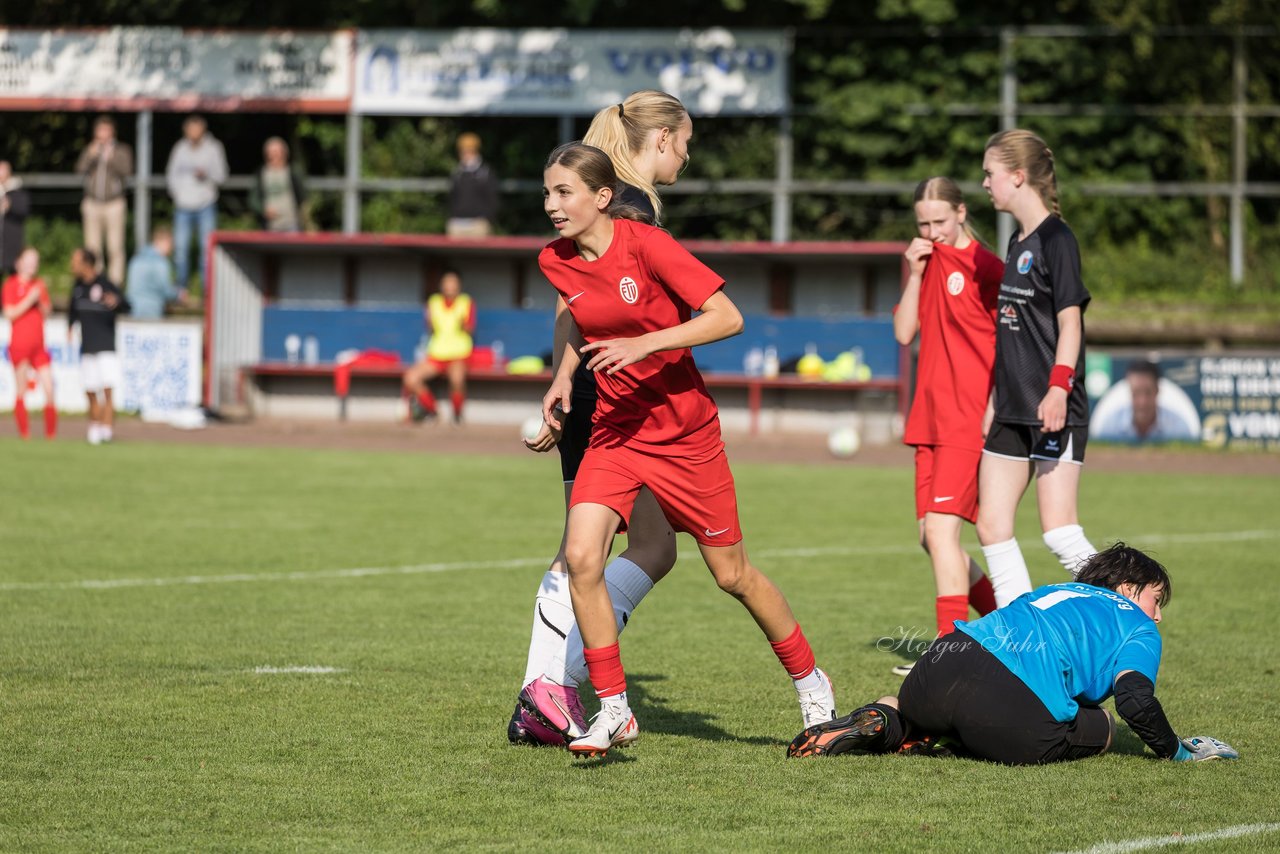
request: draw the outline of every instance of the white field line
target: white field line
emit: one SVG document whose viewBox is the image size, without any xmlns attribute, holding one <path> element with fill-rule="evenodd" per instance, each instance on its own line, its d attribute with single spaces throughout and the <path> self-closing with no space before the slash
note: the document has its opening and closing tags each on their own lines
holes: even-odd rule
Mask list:
<svg viewBox="0 0 1280 854">
<path fill-rule="evenodd" d="M 1258 823 L 1224 828 L 1219 830 L 1185 835 L 1173 835 L 1143 838 L 1117 842 L 1101 843 L 1092 847 L 1079 850 L 1070 854 L 1122 854 L 1166 847 L 1194 844 L 1276 832 L 1280 830 L 1280 823 Z"/>
<path fill-rule="evenodd" d="M 313 665 L 303 666 L 261 666 L 253 668 L 249 672 L 267 675 L 292 674 L 333 674 L 346 672 L 345 668 Z"/>
<path fill-rule="evenodd" d="M 514 569 L 547 566 L 548 556 L 496 560 L 449 562 L 397 566 L 259 573 L 241 573 L 144 578 L 90 579 L 58 582 L 0 582 L 0 592 L 67 590 L 111 590 L 115 589 L 237 583 L 301 582 L 382 576 L 428 574 L 461 571 Z M 756 558 L 852 557 L 878 555 L 915 554 L 920 548 L 914 545 L 899 544 L 883 546 L 841 546 L 770 549 L 749 552 Z M 1132 537 L 1129 542 L 1145 547 L 1153 545 L 1231 542 L 1280 539 L 1280 529 L 1170 534 L 1149 534 Z M 678 556 L 680 561 L 700 561 L 697 551 L 685 551 Z"/>
</svg>

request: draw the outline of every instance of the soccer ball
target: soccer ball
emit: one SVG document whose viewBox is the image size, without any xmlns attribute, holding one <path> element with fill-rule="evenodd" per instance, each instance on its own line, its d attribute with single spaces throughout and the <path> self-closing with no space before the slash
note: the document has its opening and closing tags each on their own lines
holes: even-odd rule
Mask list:
<svg viewBox="0 0 1280 854">
<path fill-rule="evenodd" d="M 855 455 L 860 448 L 861 442 L 860 432 L 855 425 L 843 425 L 832 430 L 828 437 L 828 449 L 833 456 L 840 458 L 849 458 Z"/>
<path fill-rule="evenodd" d="M 541 416 L 534 416 L 527 419 L 522 423 L 521 430 L 521 435 L 524 440 L 531 442 L 535 440 L 543 427 L 543 420 Z"/>
</svg>

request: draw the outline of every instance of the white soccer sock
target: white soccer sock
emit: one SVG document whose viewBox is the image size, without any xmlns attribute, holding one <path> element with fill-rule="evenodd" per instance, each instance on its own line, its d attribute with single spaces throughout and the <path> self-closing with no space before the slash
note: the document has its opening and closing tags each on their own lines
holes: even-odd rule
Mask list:
<svg viewBox="0 0 1280 854">
<path fill-rule="evenodd" d="M 1098 552 L 1084 536 L 1082 525 L 1076 524 L 1059 527 L 1048 531 L 1043 534 L 1044 543 L 1056 556 L 1065 569 L 1074 576 L 1078 573 L 1080 565 Z"/>
<path fill-rule="evenodd" d="M 521 686 L 526 685 L 546 672 L 551 662 L 562 653 L 568 635 L 576 626 L 569 588 L 569 578 L 567 573 L 548 570 L 539 587 L 535 600 L 530 643 L 525 674 Z"/>
<path fill-rule="evenodd" d="M 604 569 L 604 578 L 614 612 L 618 631 L 622 632 L 636 607 L 653 587 L 653 582 L 637 564 L 625 557 L 616 557 Z M 547 671 L 549 678 L 566 685 L 578 686 L 588 677 L 581 635 L 575 623 L 567 638 L 561 655 L 554 658 Z"/>
<path fill-rule="evenodd" d="M 997 607 L 1002 608 L 1020 596 L 1032 590 L 1028 569 L 1016 539 L 1016 538 L 982 547 L 987 564 L 989 577 L 993 587 Z"/>
<path fill-rule="evenodd" d="M 620 717 L 629 707 L 627 692 L 624 691 L 618 694 L 600 698 L 601 710 L 607 711 L 616 717 Z"/>
<path fill-rule="evenodd" d="M 808 676 L 793 680 L 795 687 L 798 692 L 803 692 L 814 691 L 821 687 L 821 680 L 818 669 L 815 667 Z"/>
</svg>

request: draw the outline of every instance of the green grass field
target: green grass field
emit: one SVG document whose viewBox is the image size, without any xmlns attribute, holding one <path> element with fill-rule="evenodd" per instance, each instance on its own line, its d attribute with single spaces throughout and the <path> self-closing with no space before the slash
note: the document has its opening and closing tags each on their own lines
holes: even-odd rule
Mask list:
<svg viewBox="0 0 1280 854">
<path fill-rule="evenodd" d="M 440 456 L 123 444 L 106 448 L 3 440 L 0 509 L 0 850 L 340 850 L 519 849 L 983 851 L 1066 850 L 1173 833 L 1194 834 L 1277 820 L 1275 615 L 1280 608 L 1276 569 L 1280 483 L 1275 479 L 1088 473 L 1082 519 L 1095 545 L 1121 538 L 1152 551 L 1171 568 L 1176 591 L 1162 626 L 1166 652 L 1157 692 L 1180 735 L 1214 734 L 1240 749 L 1241 762 L 1192 765 L 1157 762 L 1125 728 L 1112 755 L 1067 765 L 1016 770 L 972 761 L 893 757 L 787 761 L 784 746 L 801 727 L 792 688 L 746 611 L 717 590 L 685 537 L 678 567 L 647 599 L 622 639 L 632 698 L 643 732 L 639 744 L 604 763 L 575 763 L 565 751 L 510 747 L 504 732 L 523 670 L 534 589 L 559 536 L 562 512 L 557 462 L 548 457 L 445 458 Z M 932 579 L 914 539 L 909 471 L 852 466 L 738 466 L 736 471 L 749 550 L 787 594 L 846 710 L 897 687 L 889 668 L 907 655 L 876 648 L 879 639 L 932 625 Z M 1040 542 L 1032 500 L 1018 528 L 1036 583 L 1062 580 L 1062 571 Z M 1280 828 L 1206 844 L 1213 851 L 1263 850 L 1280 845 Z M 338 668 L 324 675 L 254 672 L 296 666 Z"/>
</svg>

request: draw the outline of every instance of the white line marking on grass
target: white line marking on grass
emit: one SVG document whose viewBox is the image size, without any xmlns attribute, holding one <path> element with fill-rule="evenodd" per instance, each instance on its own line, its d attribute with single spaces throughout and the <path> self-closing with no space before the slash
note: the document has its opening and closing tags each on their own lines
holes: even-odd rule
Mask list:
<svg viewBox="0 0 1280 854">
<path fill-rule="evenodd" d="M 94 590 L 236 583 L 287 582 L 438 573 L 460 571 L 545 567 L 549 561 L 546 556 L 497 560 L 449 562 L 388 567 L 372 567 L 307 571 L 252 573 L 145 578 L 92 579 L 58 582 L 0 582 L 0 592 L 64 590 Z M 902 544 L 882 546 L 843 546 L 767 549 L 752 553 L 757 557 L 766 558 L 852 557 L 874 555 L 916 554 L 919 546 Z M 1246 530 L 1198 533 L 1134 535 L 1129 541 L 1144 545 L 1153 544 L 1207 543 L 1280 539 L 1280 530 Z M 701 560 L 698 551 L 685 551 L 678 556 L 681 561 Z"/>
<path fill-rule="evenodd" d="M 1102 843 L 1086 849 L 1081 849 L 1071 854 L 1124 854 L 1151 849 L 1236 838 L 1280 831 L 1280 823 L 1260 823 L 1229 827 L 1214 831 L 1185 835 L 1174 835 L 1143 838 L 1117 842 Z"/>
<path fill-rule="evenodd" d="M 270 666 L 261 666 L 253 668 L 250 672 L 257 674 L 275 675 L 280 674 L 333 674 L 346 672 L 345 668 L 340 668 L 325 666 L 309 665 L 307 666 L 286 666 L 282 667 Z"/>
</svg>

